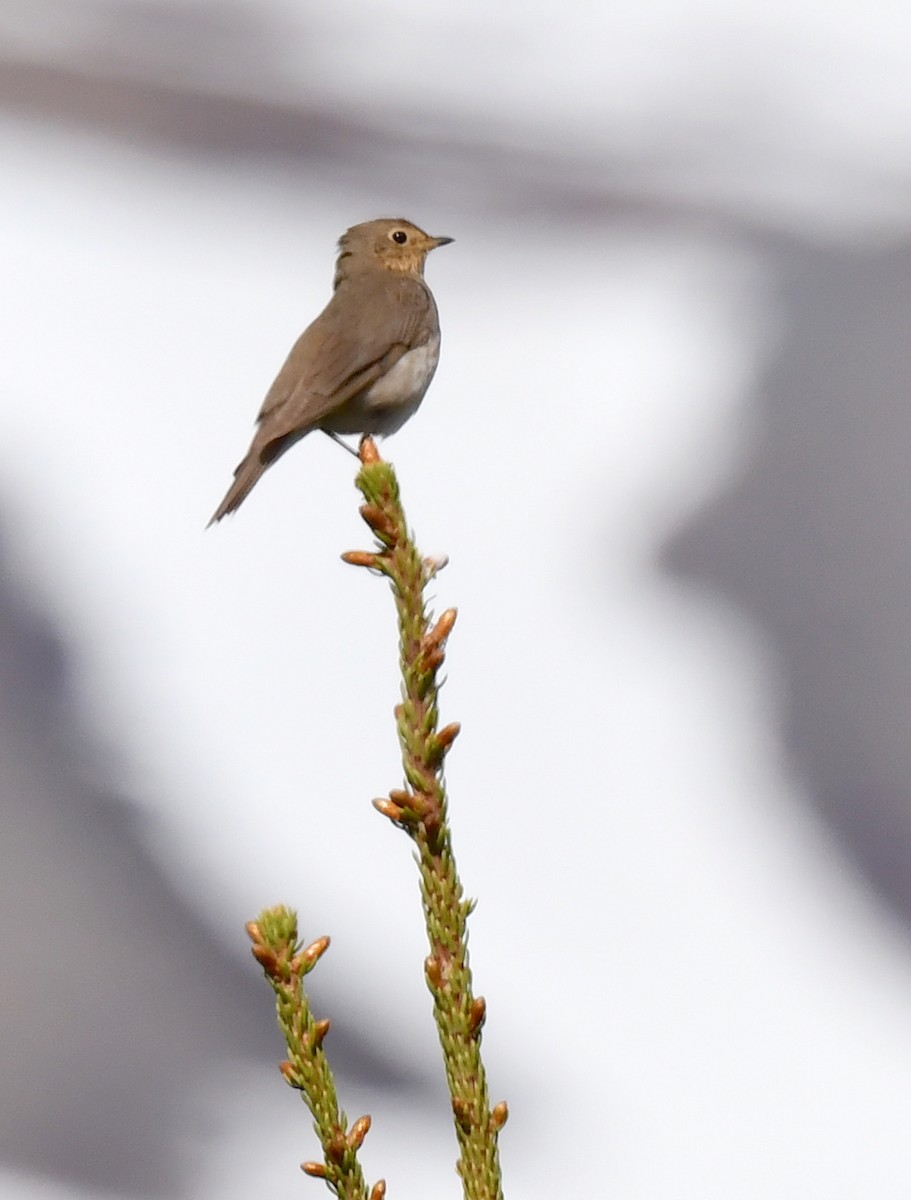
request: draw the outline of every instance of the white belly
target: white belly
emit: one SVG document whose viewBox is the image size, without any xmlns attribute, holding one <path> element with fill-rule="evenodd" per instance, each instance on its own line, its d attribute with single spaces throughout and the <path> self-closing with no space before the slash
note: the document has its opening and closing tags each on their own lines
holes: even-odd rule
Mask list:
<svg viewBox="0 0 911 1200">
<path fill-rule="evenodd" d="M 388 434 L 396 431 L 417 409 L 434 375 L 439 357 L 440 338 L 436 336 L 422 346 L 405 353 L 391 369 L 375 383 L 363 397 L 364 408 L 375 421 L 373 432 Z"/>
</svg>

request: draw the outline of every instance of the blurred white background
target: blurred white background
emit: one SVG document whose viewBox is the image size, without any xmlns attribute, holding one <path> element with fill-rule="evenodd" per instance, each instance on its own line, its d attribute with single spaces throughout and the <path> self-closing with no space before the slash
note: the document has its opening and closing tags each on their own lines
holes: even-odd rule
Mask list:
<svg viewBox="0 0 911 1200">
<path fill-rule="evenodd" d="M 905 1200 L 911 1168 L 911 738 L 911 558 L 908 541 L 911 341 L 911 19 L 895 4 L 448 4 L 193 0 L 7 0 L 0 12 L 0 305 L 0 747 L 2 948 L 0 1186 L 10 1200 L 317 1195 L 296 1164 L 317 1154 L 307 1112 L 281 1081 L 269 994 L 249 956 L 242 923 L 275 901 L 298 907 L 304 936 L 333 935 L 312 987 L 350 1114 L 373 1113 L 364 1166 L 396 1199 L 460 1195 L 423 969 L 424 940 L 410 846 L 368 804 L 401 780 L 392 716 L 397 687 L 392 603 L 383 584 L 339 563 L 340 551 L 369 544 L 352 485 L 354 462 L 324 438 L 307 439 L 265 477 L 235 520 L 203 530 L 248 442 L 257 407 L 293 340 L 329 297 L 335 239 L 350 223 L 397 214 L 457 241 L 427 264 L 444 327 L 441 367 L 419 416 L 387 445 L 424 552 L 450 554 L 434 604 L 459 606 L 442 716 L 464 726 L 448 765 L 456 849 L 466 890 L 480 900 L 470 928 L 476 984 L 490 1005 L 485 1040 L 492 1095 L 512 1108 L 501 1142 L 507 1196 L 595 1193 L 618 1200 Z"/>
</svg>

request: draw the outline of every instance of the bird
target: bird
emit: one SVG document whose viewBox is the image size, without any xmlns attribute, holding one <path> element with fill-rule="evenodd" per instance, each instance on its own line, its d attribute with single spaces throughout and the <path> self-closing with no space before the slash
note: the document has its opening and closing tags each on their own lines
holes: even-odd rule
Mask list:
<svg viewBox="0 0 911 1200">
<path fill-rule="evenodd" d="M 408 220 L 384 217 L 350 227 L 339 239 L 332 294 L 327 306 L 297 340 L 263 401 L 249 450 L 234 472 L 234 481 L 210 520 L 210 526 L 238 508 L 267 469 L 293 445 L 313 430 L 322 430 L 338 441 L 341 434 L 388 435 L 397 431 L 417 410 L 435 373 L 439 357 L 440 331 L 436 302 L 423 276 L 426 259 L 432 249 L 452 243 L 452 237 L 432 237 Z"/>
</svg>

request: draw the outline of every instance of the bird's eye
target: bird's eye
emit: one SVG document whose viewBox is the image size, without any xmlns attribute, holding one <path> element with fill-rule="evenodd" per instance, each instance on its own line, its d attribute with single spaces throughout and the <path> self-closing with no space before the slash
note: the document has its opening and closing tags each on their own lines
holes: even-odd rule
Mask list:
<svg viewBox="0 0 911 1200">
<path fill-rule="evenodd" d="M 395 230 L 390 235 L 393 241 L 400 245 L 404 245 L 408 241 L 408 236 L 406 232 L 402 230 Z"/>
</svg>

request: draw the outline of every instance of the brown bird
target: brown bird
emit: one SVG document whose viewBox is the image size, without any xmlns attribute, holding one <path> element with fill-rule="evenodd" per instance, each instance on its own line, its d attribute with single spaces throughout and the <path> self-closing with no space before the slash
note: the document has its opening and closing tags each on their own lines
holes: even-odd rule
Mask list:
<svg viewBox="0 0 911 1200">
<path fill-rule="evenodd" d="M 297 340 L 262 404 L 251 446 L 235 472 L 234 481 L 209 524 L 236 510 L 265 471 L 294 443 L 318 428 L 336 439 L 339 434 L 392 434 L 415 413 L 434 375 L 439 357 L 440 336 L 437 306 L 422 274 L 428 252 L 453 240 L 447 237 L 432 237 L 404 219 L 380 219 L 353 226 L 340 239 L 332 296 L 327 306 Z"/>
</svg>

